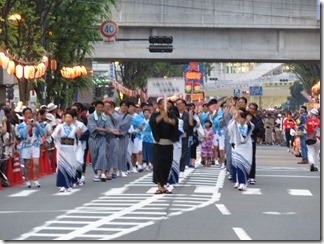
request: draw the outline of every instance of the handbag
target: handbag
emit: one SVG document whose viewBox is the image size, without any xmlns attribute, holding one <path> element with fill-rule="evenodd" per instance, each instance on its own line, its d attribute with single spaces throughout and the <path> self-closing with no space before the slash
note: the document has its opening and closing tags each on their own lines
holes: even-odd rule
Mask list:
<svg viewBox="0 0 324 244">
<path fill-rule="evenodd" d="M 311 134 L 307 134 L 306 137 L 305 141 L 306 145 L 312 145 L 316 143 L 317 141 L 316 134 L 316 130 L 314 130 Z"/>
<path fill-rule="evenodd" d="M 301 130 L 297 130 L 299 131 L 296 131 L 296 136 L 302 137 L 304 134 L 305 133 Z"/>
</svg>

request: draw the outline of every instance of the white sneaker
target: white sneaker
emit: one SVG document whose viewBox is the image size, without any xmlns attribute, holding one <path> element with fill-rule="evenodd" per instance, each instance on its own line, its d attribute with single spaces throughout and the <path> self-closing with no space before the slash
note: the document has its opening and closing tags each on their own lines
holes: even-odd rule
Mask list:
<svg viewBox="0 0 324 244">
<path fill-rule="evenodd" d="M 74 182 L 72 187 L 75 188 L 76 186 L 76 182 L 75 184 Z"/>
<path fill-rule="evenodd" d="M 238 188 L 237 189 L 241 191 L 246 191 L 247 189 L 246 185 L 244 184 L 240 184 Z"/>
<path fill-rule="evenodd" d="M 122 171 L 121 172 L 121 177 L 127 177 L 127 176 L 126 172 Z"/>
<path fill-rule="evenodd" d="M 79 185 L 81 186 L 85 184 L 85 176 L 82 175 L 80 180 L 79 181 Z"/>
<path fill-rule="evenodd" d="M 106 181 L 107 179 L 106 180 L 106 175 L 103 173 L 102 172 L 100 179 L 102 181 Z"/>
<path fill-rule="evenodd" d="M 238 188 L 239 187 L 239 183 L 237 181 L 234 185 L 234 188 Z"/>
<path fill-rule="evenodd" d="M 137 167 L 133 167 L 132 171 L 130 172 L 134 173 L 138 173 L 137 169 L 135 168 Z"/>
<path fill-rule="evenodd" d="M 65 187 L 61 187 L 59 190 L 59 192 L 65 192 L 66 191 Z"/>
<path fill-rule="evenodd" d="M 183 172 L 180 172 L 179 174 L 179 178 L 183 178 L 184 177 Z"/>
<path fill-rule="evenodd" d="M 98 175 L 95 175 L 93 178 L 94 183 L 95 182 L 99 182 L 100 180 Z"/>
<path fill-rule="evenodd" d="M 142 165 L 138 165 L 137 167 L 137 171 L 140 172 L 144 171 L 143 170 L 143 166 Z"/>
<path fill-rule="evenodd" d="M 72 188 L 70 186 L 67 190 L 67 192 L 71 192 L 72 190 Z"/>
<path fill-rule="evenodd" d="M 37 181 L 34 181 L 34 185 L 39 188 L 40 188 L 40 184 L 39 181 L 35 180 Z"/>
<path fill-rule="evenodd" d="M 83 181 L 84 183 L 85 179 L 85 176 L 83 174 L 80 179 L 80 183 L 81 182 Z"/>
<path fill-rule="evenodd" d="M 185 169 L 188 169 L 190 167 L 187 165 L 185 165 Z"/>
<path fill-rule="evenodd" d="M 31 184 L 30 181 L 27 181 L 26 183 L 26 187 L 31 188 Z"/>
<path fill-rule="evenodd" d="M 225 169 L 225 165 L 226 164 L 222 163 L 220 169 Z"/>
</svg>

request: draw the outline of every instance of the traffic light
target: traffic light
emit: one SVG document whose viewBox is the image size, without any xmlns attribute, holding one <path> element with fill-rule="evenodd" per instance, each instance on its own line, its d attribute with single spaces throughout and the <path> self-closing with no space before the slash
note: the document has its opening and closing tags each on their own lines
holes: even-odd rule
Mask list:
<svg viewBox="0 0 324 244">
<path fill-rule="evenodd" d="M 12 100 L 14 97 L 14 88 L 12 87 L 6 87 L 6 92 L 7 98 L 8 100 Z"/>
<path fill-rule="evenodd" d="M 148 48 L 150 52 L 165 52 L 170 53 L 173 51 L 173 47 L 172 43 L 173 41 L 173 37 L 171 36 L 150 36 L 149 39 L 149 44 L 150 42 L 149 48 Z"/>
</svg>

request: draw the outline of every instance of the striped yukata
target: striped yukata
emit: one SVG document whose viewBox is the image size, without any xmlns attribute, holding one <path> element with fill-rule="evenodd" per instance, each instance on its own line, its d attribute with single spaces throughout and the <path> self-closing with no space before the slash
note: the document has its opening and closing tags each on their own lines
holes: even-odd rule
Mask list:
<svg viewBox="0 0 324 244">
<path fill-rule="evenodd" d="M 57 152 L 58 157 L 57 168 L 57 178 L 56 185 L 59 187 L 72 188 L 73 180 L 76 176 L 77 163 L 76 152 L 77 147 L 75 137 L 76 127 L 73 125 L 67 126 L 65 123 L 57 125 L 57 126 L 52 134 Z M 74 145 L 70 145 L 62 144 L 61 141 L 62 138 L 69 138 L 74 140 Z"/>
<path fill-rule="evenodd" d="M 107 135 L 107 146 L 106 155 L 108 164 L 107 165 L 107 170 L 113 169 L 117 169 L 118 167 L 118 153 L 119 147 L 118 149 L 119 140 L 118 136 L 113 135 L 115 134 L 110 133 L 108 134 Z M 114 112 L 111 116 L 107 115 L 106 128 L 110 129 L 110 130 L 114 129 L 115 130 L 117 129 L 120 115 L 116 112 Z"/>
<path fill-rule="evenodd" d="M 233 120 L 228 124 L 228 131 L 230 135 L 230 143 L 235 145 L 232 149 L 232 159 L 233 169 L 236 174 L 236 179 L 237 180 L 233 179 L 240 184 L 246 184 L 248 179 L 249 174 L 251 169 L 252 159 L 252 140 L 251 135 L 254 128 L 254 124 L 250 123 L 251 127 L 245 124 L 244 129 L 240 130 L 241 127 L 239 123 Z"/>
<path fill-rule="evenodd" d="M 167 184 L 174 185 L 178 184 L 179 180 L 180 164 L 180 160 L 182 153 L 182 135 L 184 134 L 183 125 L 183 121 L 182 119 L 178 119 L 178 128 L 179 134 L 180 136 L 178 141 L 174 142 L 173 143 L 173 159 L 169 176 Z"/>
<path fill-rule="evenodd" d="M 95 110 L 89 117 L 87 126 L 90 133 L 89 142 L 89 146 L 91 161 L 94 172 L 96 172 L 96 170 L 105 170 L 107 167 L 106 148 L 107 150 L 106 142 L 107 144 L 106 138 L 106 134 L 103 132 L 98 132 L 97 133 L 96 128 L 106 128 L 106 122 L 107 118 L 103 113 L 100 118 L 96 112 Z"/>
<path fill-rule="evenodd" d="M 118 152 L 118 169 L 122 171 L 127 171 L 127 151 L 129 140 L 129 136 L 128 131 L 131 125 L 132 116 L 130 114 L 126 113 L 127 114 L 121 114 L 120 117 L 121 115 L 120 121 L 118 125 L 118 128 L 122 135 L 122 136 L 119 137 Z"/>
</svg>

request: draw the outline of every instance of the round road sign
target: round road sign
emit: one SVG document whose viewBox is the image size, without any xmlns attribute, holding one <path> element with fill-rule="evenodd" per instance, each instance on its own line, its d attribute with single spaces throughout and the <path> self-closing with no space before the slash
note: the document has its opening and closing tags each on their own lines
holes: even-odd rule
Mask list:
<svg viewBox="0 0 324 244">
<path fill-rule="evenodd" d="M 103 22 L 100 27 L 101 34 L 105 37 L 110 38 L 116 36 L 118 32 L 118 27 L 117 23 L 111 20 L 107 20 Z"/>
</svg>

